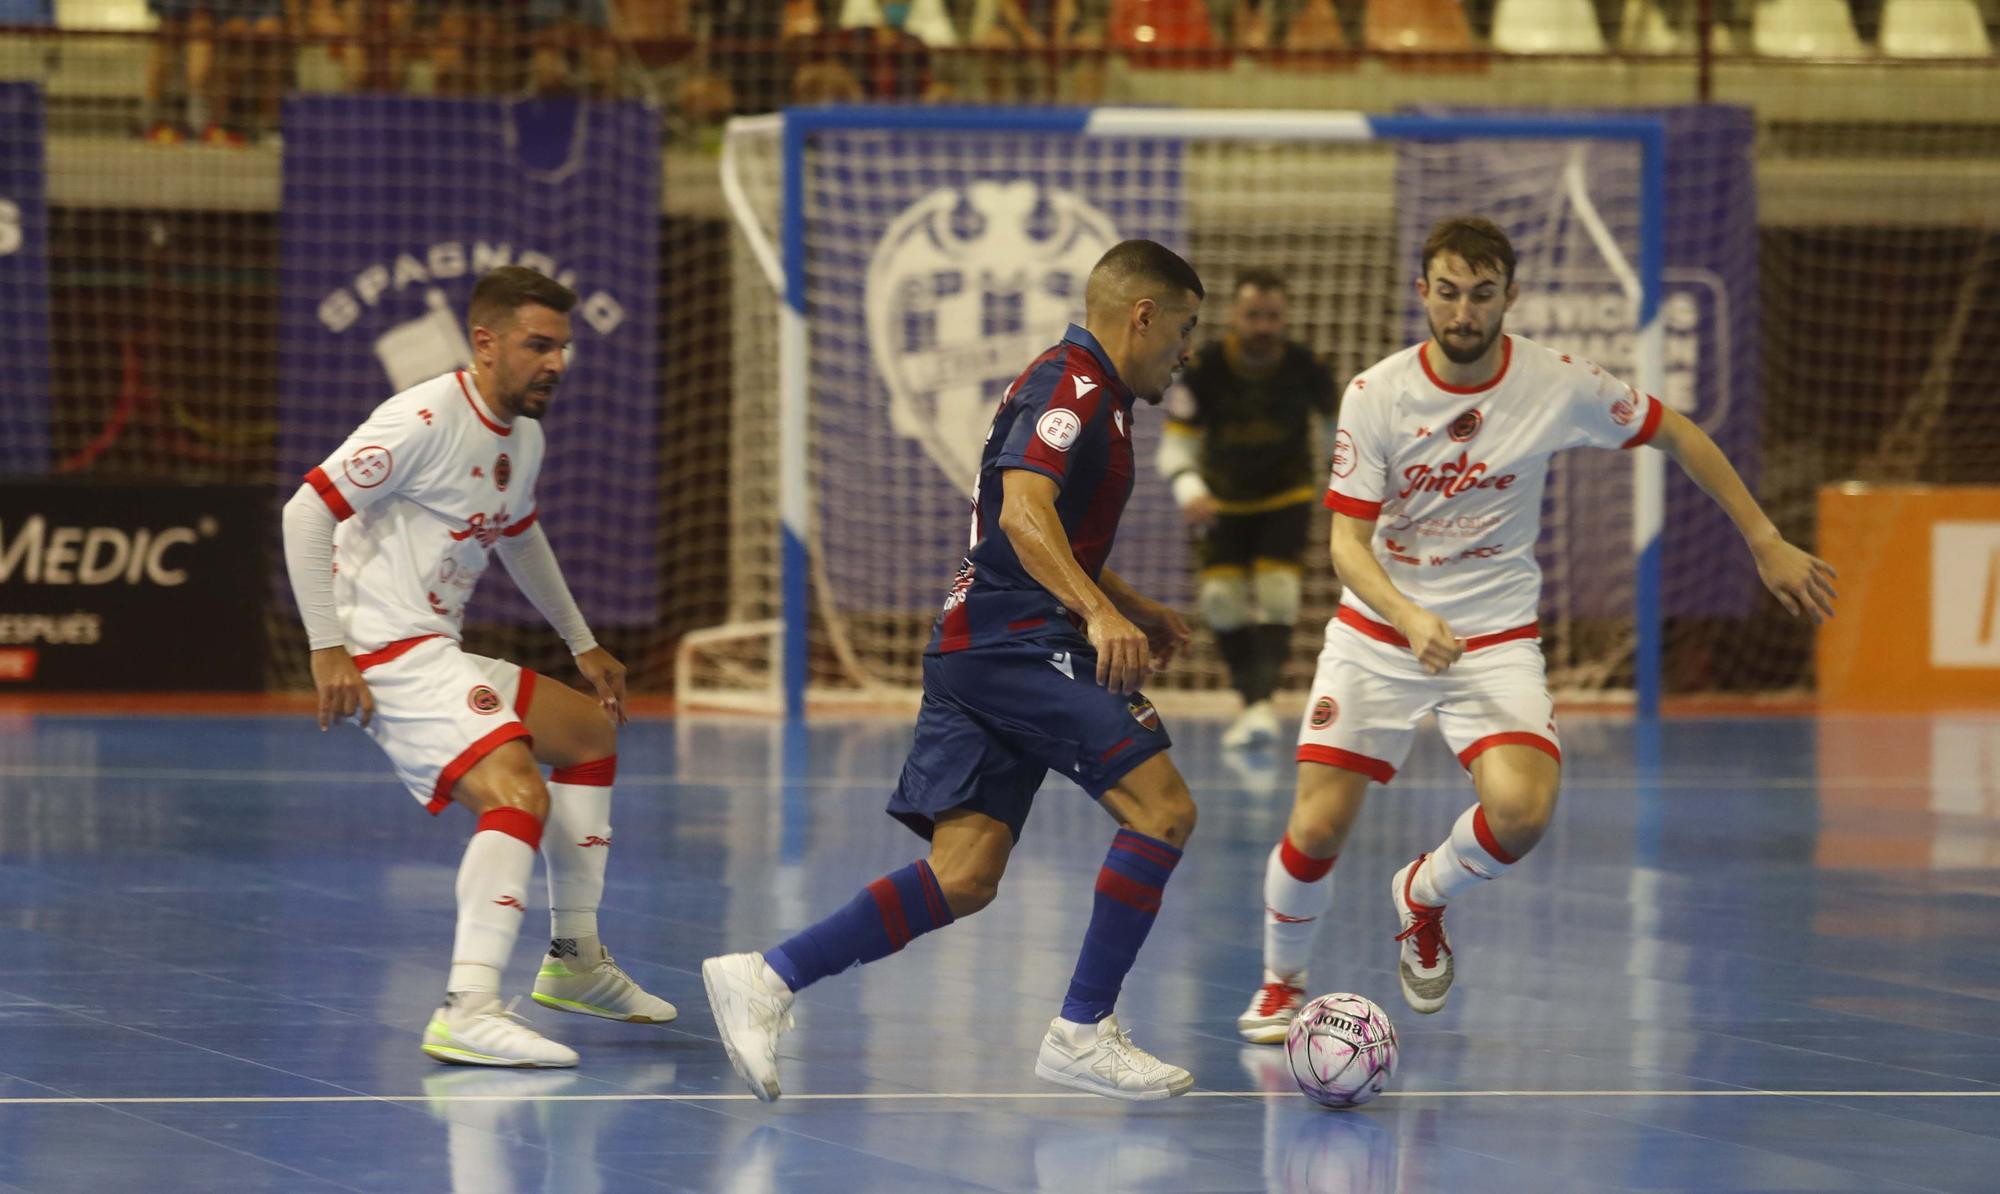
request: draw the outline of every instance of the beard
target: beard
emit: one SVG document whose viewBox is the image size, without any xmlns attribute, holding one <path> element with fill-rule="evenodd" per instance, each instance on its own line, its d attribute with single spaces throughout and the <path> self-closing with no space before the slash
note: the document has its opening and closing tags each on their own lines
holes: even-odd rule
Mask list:
<svg viewBox="0 0 2000 1194">
<path fill-rule="evenodd" d="M 1472 347 L 1465 347 L 1463 341 L 1454 342 L 1446 337 L 1434 321 L 1429 323 L 1433 338 L 1449 360 L 1460 365 L 1475 363 L 1490 349 L 1502 332 L 1504 320 L 1496 323 L 1489 334 L 1479 340 Z"/>
<path fill-rule="evenodd" d="M 530 386 L 522 391 L 517 406 L 520 416 L 539 420 L 546 412 L 555 391 L 554 386 L 547 389 Z"/>
</svg>

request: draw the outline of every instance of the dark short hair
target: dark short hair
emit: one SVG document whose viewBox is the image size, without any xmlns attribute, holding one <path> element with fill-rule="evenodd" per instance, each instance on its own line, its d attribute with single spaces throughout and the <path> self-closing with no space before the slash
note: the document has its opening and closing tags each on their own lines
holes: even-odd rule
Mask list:
<svg viewBox="0 0 2000 1194">
<path fill-rule="evenodd" d="M 520 266 L 502 266 L 481 277 L 474 287 L 467 314 L 468 327 L 498 328 L 511 318 L 518 309 L 527 305 L 539 305 L 559 313 L 567 313 L 575 306 L 578 298 L 575 292 L 535 270 Z"/>
<path fill-rule="evenodd" d="M 1459 257 L 1474 270 L 1490 269 L 1501 273 L 1507 283 L 1512 283 L 1516 264 L 1515 252 L 1508 237 L 1496 223 L 1482 217 L 1461 216 L 1441 220 L 1433 228 L 1423 246 L 1421 269 L 1426 278 L 1431 261 L 1440 253 L 1450 253 Z"/>
<path fill-rule="evenodd" d="M 1118 243 L 1104 253 L 1093 268 L 1086 284 L 1086 303 L 1109 298 L 1114 294 L 1138 290 L 1145 292 L 1144 297 L 1178 296 L 1181 292 L 1192 292 L 1198 299 L 1205 298 L 1205 291 L 1196 271 L 1184 258 L 1160 243 L 1144 239 L 1130 239 Z"/>
<path fill-rule="evenodd" d="M 1281 294 L 1289 294 L 1289 290 L 1284 278 L 1274 271 L 1266 268 L 1257 267 L 1243 270 L 1236 277 L 1232 295 L 1240 294 L 1245 287 L 1267 292 L 1275 291 Z"/>
</svg>

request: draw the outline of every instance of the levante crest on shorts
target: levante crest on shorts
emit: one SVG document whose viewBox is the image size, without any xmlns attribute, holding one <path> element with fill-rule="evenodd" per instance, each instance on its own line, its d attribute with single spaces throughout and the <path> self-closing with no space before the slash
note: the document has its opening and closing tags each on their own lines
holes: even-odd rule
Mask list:
<svg viewBox="0 0 2000 1194">
<path fill-rule="evenodd" d="M 985 181 L 931 191 L 911 204 L 891 223 L 874 250 L 868 269 L 865 302 L 869 339 L 876 368 L 888 393 L 891 428 L 900 436 L 920 442 L 931 459 L 969 496 L 976 478 L 981 447 L 1003 388 L 1062 334 L 1066 321 L 1082 319 L 1084 284 L 1090 268 L 1119 237 L 1110 218 L 1074 192 L 1026 181 Z"/>
</svg>

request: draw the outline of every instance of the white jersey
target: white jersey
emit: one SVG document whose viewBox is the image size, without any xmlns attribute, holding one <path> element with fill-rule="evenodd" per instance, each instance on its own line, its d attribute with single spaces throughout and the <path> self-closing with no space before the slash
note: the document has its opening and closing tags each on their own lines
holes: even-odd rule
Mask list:
<svg viewBox="0 0 2000 1194">
<path fill-rule="evenodd" d="M 397 642 L 434 635 L 460 639 L 464 608 L 499 538 L 525 532 L 536 520 L 535 488 L 546 445 L 538 422 L 524 417 L 507 426 L 492 419 L 468 373 L 460 371 L 423 382 L 385 401 L 306 479 L 340 521 L 335 537 L 335 603 L 350 650 L 364 654 Z"/>
<path fill-rule="evenodd" d="M 1423 608 L 1445 619 L 1464 638 L 1523 630 L 1537 619 L 1542 575 L 1535 554 L 1548 461 L 1555 452 L 1577 446 L 1632 448 L 1648 442 L 1658 427 L 1663 407 L 1592 364 L 1557 353 L 1518 336 L 1505 336 L 1499 375 L 1485 385 L 1470 388 L 1445 385 L 1429 367 L 1427 341 L 1384 359 L 1351 381 L 1341 404 L 1326 504 L 1340 514 L 1377 521 L 1371 549 L 1397 588 Z M 1380 626 L 1384 620 L 1349 590 L 1343 595 L 1343 621 L 1356 614 Z"/>
</svg>

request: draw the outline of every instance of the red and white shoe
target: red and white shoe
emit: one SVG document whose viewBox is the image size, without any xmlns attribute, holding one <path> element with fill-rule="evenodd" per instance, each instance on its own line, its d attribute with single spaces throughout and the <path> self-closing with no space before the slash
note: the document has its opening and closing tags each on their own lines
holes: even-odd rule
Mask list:
<svg viewBox="0 0 2000 1194">
<path fill-rule="evenodd" d="M 1410 897 L 1410 884 L 1428 855 L 1421 856 L 1398 872 L 1392 882 L 1392 895 L 1400 920 L 1401 930 L 1395 939 L 1402 943 L 1399 963 L 1399 974 L 1404 1001 L 1415 1011 L 1422 1014 L 1435 1013 L 1443 1007 L 1454 978 L 1452 951 L 1443 925 L 1444 905 L 1429 906 L 1417 903 Z"/>
<path fill-rule="evenodd" d="M 1264 982 L 1252 996 L 1249 1005 L 1237 1020 L 1239 1034 L 1244 1040 L 1256 1044 L 1276 1044 L 1284 1041 L 1291 1025 L 1305 1001 L 1304 972 L 1286 976 L 1268 970 L 1264 971 Z"/>
</svg>

